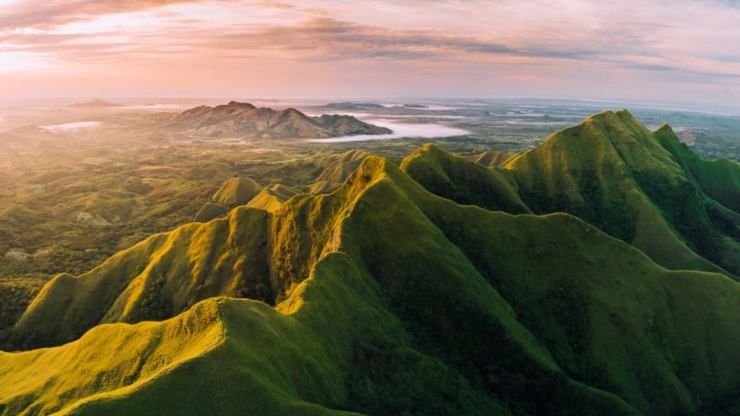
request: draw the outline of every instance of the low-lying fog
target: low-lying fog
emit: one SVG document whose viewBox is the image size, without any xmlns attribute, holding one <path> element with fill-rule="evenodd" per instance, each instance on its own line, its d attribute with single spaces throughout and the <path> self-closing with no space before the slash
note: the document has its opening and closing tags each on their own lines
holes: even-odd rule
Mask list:
<svg viewBox="0 0 740 416">
<path fill-rule="evenodd" d="M 463 129 L 448 126 L 440 124 L 428 123 L 401 123 L 394 120 L 365 118 L 363 121 L 379 126 L 388 128 L 392 130 L 392 134 L 370 135 L 358 135 L 337 137 L 325 139 L 310 139 L 306 141 L 317 143 L 331 143 L 354 142 L 377 140 L 388 140 L 404 138 L 430 138 L 460 136 L 471 134 L 471 132 Z"/>
<path fill-rule="evenodd" d="M 84 122 L 73 122 L 53 125 L 39 126 L 43 129 L 48 131 L 52 133 L 69 133 L 92 129 L 99 127 L 103 124 L 98 121 L 86 121 Z"/>
</svg>

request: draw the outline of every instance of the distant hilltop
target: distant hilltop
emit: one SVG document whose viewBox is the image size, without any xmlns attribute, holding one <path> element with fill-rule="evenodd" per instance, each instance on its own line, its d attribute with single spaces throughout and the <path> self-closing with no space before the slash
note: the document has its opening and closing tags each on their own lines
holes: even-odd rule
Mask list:
<svg viewBox="0 0 740 416">
<path fill-rule="evenodd" d="M 358 110 L 377 109 L 381 109 L 385 107 L 380 104 L 368 102 L 350 102 L 347 101 L 343 102 L 331 102 L 320 107 L 325 109 L 340 110 Z"/>
<path fill-rule="evenodd" d="M 109 107 L 119 107 L 120 105 L 103 100 L 99 99 L 95 99 L 89 101 L 81 102 L 72 104 L 71 107 L 94 107 L 98 108 Z"/>
<path fill-rule="evenodd" d="M 225 137 L 234 137 L 258 139 L 322 138 L 367 134 L 390 134 L 392 130 L 363 122 L 354 117 L 346 115 L 324 115 L 317 117 L 309 116 L 293 108 L 282 110 L 274 110 L 270 108 L 260 108 L 248 103 L 232 101 L 227 104 L 214 107 L 204 105 L 174 114 L 164 121 L 165 128 L 182 133 L 197 133 L 201 136 L 214 138 Z"/>
</svg>

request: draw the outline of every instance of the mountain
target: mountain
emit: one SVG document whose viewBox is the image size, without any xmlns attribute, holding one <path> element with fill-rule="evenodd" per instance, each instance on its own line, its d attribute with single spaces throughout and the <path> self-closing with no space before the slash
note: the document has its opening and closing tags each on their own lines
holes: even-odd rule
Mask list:
<svg viewBox="0 0 740 416">
<path fill-rule="evenodd" d="M 121 415 L 164 414 L 357 415 L 416 414 L 423 415 L 663 415 L 736 414 L 740 404 L 740 284 L 722 274 L 688 270 L 668 271 L 640 251 L 569 214 L 517 215 L 460 204 L 433 194 L 388 160 L 368 155 L 338 190 L 329 194 L 292 196 L 272 211 L 240 206 L 221 219 L 185 225 L 169 233 L 155 235 L 78 277 L 58 275 L 44 287 L 12 329 L 15 346 L 50 348 L 0 354 L 0 414 Z M 437 148 L 425 146 L 403 165 L 407 168 L 425 159 L 442 166 L 430 173 L 449 178 L 451 189 L 470 190 L 475 181 L 455 185 L 456 172 L 507 181 L 463 166 Z"/>
<path fill-rule="evenodd" d="M 580 124 L 554 133 L 541 144 L 507 162 L 504 167 L 513 173 L 522 200 L 536 213 L 563 211 L 576 215 L 606 232 L 635 246 L 665 268 L 716 271 L 740 275 L 740 238 L 737 232 L 740 222 L 737 212 L 711 198 L 714 194 L 731 206 L 737 194 L 737 165 L 733 162 L 688 162 L 699 158 L 676 156 L 662 144 L 675 138 L 667 128 L 651 133 L 627 111 L 617 112 L 604 112 L 588 118 Z"/>
<path fill-rule="evenodd" d="M 332 102 L 321 106 L 321 108 L 331 110 L 348 111 L 381 109 L 385 108 L 383 105 L 375 103 L 365 102 Z"/>
<path fill-rule="evenodd" d="M 487 151 L 489 152 L 484 152 L 475 156 L 473 160 L 476 162 L 485 166 L 493 167 L 494 166 L 501 166 L 518 154 L 513 152 L 491 151 Z"/>
<path fill-rule="evenodd" d="M 710 161 L 704 160 L 690 150 L 688 146 L 681 142 L 670 126 L 664 125 L 653 134 L 663 147 L 671 153 L 676 161 L 683 169 L 687 176 L 711 198 L 737 213 L 740 213 L 740 164 L 726 159 Z"/>
<path fill-rule="evenodd" d="M 273 184 L 264 188 L 253 198 L 248 202 L 247 206 L 253 208 L 259 208 L 270 212 L 274 212 L 282 207 L 283 203 L 292 197 L 300 193 L 298 190 L 281 184 Z"/>
<path fill-rule="evenodd" d="M 262 186 L 250 178 L 246 177 L 235 177 L 226 181 L 216 193 L 211 197 L 211 201 L 205 203 L 194 218 L 194 222 L 207 222 L 214 218 L 222 216 L 229 212 L 229 210 L 239 205 L 244 205 L 257 195 L 262 190 Z"/>
<path fill-rule="evenodd" d="M 370 153 L 359 149 L 354 149 L 340 154 L 330 155 L 320 162 L 322 169 L 319 175 L 309 186 L 312 193 L 325 193 L 330 192 L 340 187 L 345 180 L 353 173 L 366 157 L 370 156 Z"/>
<path fill-rule="evenodd" d="M 98 108 L 115 107 L 119 107 L 119 105 L 106 101 L 99 99 L 96 99 L 88 101 L 71 104 L 72 107 L 85 107 Z"/>
<path fill-rule="evenodd" d="M 161 121 L 162 126 L 168 131 L 180 133 L 196 133 L 200 136 L 216 138 L 225 137 L 234 137 L 256 139 L 324 138 L 340 136 L 364 134 L 391 134 L 389 129 L 365 123 L 351 116 L 343 115 L 323 115 L 319 117 L 311 117 L 293 108 L 278 111 L 268 108 L 258 108 L 250 104 L 233 101 L 227 104 L 214 107 L 201 106 L 173 115 L 164 116 Z"/>
<path fill-rule="evenodd" d="M 507 177 L 507 172 L 495 169 L 490 169 L 462 158 L 453 155 L 434 145 L 427 144 L 406 157 L 401 163 L 400 168 L 429 191 L 433 193 L 466 205 L 475 205 L 492 210 L 498 210 L 516 214 L 521 213 L 532 213 L 519 196 L 514 181 Z"/>
<path fill-rule="evenodd" d="M 262 188 L 260 185 L 250 178 L 246 177 L 234 177 L 225 182 L 219 190 L 212 197 L 213 202 L 221 204 L 230 207 L 241 205 L 246 203 L 259 193 Z"/>
</svg>

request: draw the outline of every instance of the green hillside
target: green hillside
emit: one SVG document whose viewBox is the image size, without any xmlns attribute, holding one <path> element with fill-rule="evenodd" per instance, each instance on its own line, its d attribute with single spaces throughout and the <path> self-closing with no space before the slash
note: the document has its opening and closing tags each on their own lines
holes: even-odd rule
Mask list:
<svg viewBox="0 0 740 416">
<path fill-rule="evenodd" d="M 611 415 L 740 414 L 740 285 L 722 274 L 693 271 L 667 271 L 635 248 L 568 214 L 514 215 L 456 203 L 429 192 L 394 165 L 379 157 L 367 157 L 341 188 L 331 194 L 294 196 L 272 211 L 243 207 L 232 210 L 225 219 L 183 226 L 170 233 L 156 235 L 79 277 L 60 275 L 46 285 L 15 326 L 17 340 L 55 346 L 91 328 L 79 340 L 51 348 L 0 355 L 0 415 L 26 415 L 50 413 L 84 415 L 199 414 L 324 415 L 356 413 L 372 415 Z M 175 316 L 162 322 L 97 324 L 103 322 L 132 322 Z M 257 300 L 222 298 L 198 300 L 225 294 Z"/>
<path fill-rule="evenodd" d="M 684 170 L 702 189 L 708 196 L 738 213 L 740 212 L 740 165 L 736 162 L 724 159 L 711 161 L 704 160 L 690 150 L 685 144 L 681 143 L 669 125 L 664 125 L 654 133 L 654 136 L 665 149 L 669 151 Z"/>
<path fill-rule="evenodd" d="M 290 198 L 300 193 L 298 190 L 281 184 L 274 184 L 264 188 L 253 198 L 247 204 L 248 207 L 257 208 L 272 212 L 277 211 L 282 205 L 286 201 Z"/>
<path fill-rule="evenodd" d="M 322 170 L 320 174 L 310 186 L 311 193 L 323 193 L 330 192 L 336 189 L 351 175 L 364 159 L 371 154 L 361 150 L 351 150 L 343 153 L 329 156 L 321 162 Z"/>
<path fill-rule="evenodd" d="M 682 165 L 681 160 L 662 146 L 665 130 L 652 134 L 625 110 L 616 113 L 606 112 L 590 117 L 580 124 L 553 134 L 541 145 L 516 157 L 504 166 L 514 174 L 520 195 L 530 208 L 537 213 L 560 211 L 569 212 L 597 226 L 611 235 L 630 243 L 646 253 L 659 264 L 672 269 L 690 269 L 728 272 L 740 275 L 740 245 L 737 235 L 738 215 L 727 209 L 718 208 L 706 195 L 724 195 L 722 199 L 732 199 L 739 188 L 725 179 L 707 187 Z M 703 182 L 712 182 L 710 170 L 701 168 Z"/>
<path fill-rule="evenodd" d="M 206 202 L 196 214 L 193 221 L 198 222 L 206 222 L 225 215 L 231 209 L 237 206 L 245 204 L 261 192 L 263 187 L 249 177 L 234 177 L 226 181 L 214 194 L 209 202 Z"/>
<path fill-rule="evenodd" d="M 455 156 L 434 145 L 427 144 L 414 152 L 404 159 L 400 165 L 401 169 L 431 192 L 462 204 L 475 205 L 492 210 L 500 210 L 512 213 L 527 213 L 531 212 L 524 202 L 520 199 L 513 181 L 507 178 L 507 172 L 488 168 L 463 158 Z"/>
<path fill-rule="evenodd" d="M 224 183 L 220 189 L 216 192 L 212 198 L 213 202 L 229 207 L 245 204 L 251 199 L 260 191 L 262 187 L 252 179 L 247 177 L 236 177 L 230 179 Z"/>
<path fill-rule="evenodd" d="M 472 159 L 477 163 L 491 167 L 503 165 L 518 154 L 514 152 L 490 151 L 486 151 L 477 155 Z"/>
</svg>

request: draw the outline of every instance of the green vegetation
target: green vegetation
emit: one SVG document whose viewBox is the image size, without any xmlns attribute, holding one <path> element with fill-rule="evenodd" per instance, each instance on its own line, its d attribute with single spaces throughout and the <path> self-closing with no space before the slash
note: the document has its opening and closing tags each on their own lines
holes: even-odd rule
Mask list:
<svg viewBox="0 0 740 416">
<path fill-rule="evenodd" d="M 738 215 L 727 212 L 721 216 L 723 224 L 718 227 L 710 218 L 719 216 L 710 214 L 719 210 L 712 201 L 703 195 L 703 185 L 683 169 L 679 161 L 662 144 L 665 131 L 652 134 L 626 111 L 615 112 L 606 112 L 590 117 L 580 124 L 553 134 L 541 145 L 516 157 L 504 166 L 514 174 L 523 200 L 537 213 L 560 211 L 572 213 L 597 226 L 606 232 L 637 247 L 663 266 L 674 269 L 684 268 L 740 274 L 740 243 L 737 238 Z M 731 197 L 733 191 L 727 191 L 727 197 Z"/>
<path fill-rule="evenodd" d="M 477 155 L 473 159 L 475 162 L 490 167 L 499 166 L 503 165 L 518 154 L 514 152 L 492 151 L 488 151 Z"/>
<path fill-rule="evenodd" d="M 211 197 L 211 201 L 205 203 L 195 216 L 194 222 L 206 222 L 210 220 L 224 215 L 231 209 L 237 206 L 246 204 L 262 190 L 262 186 L 250 178 L 246 177 L 235 177 L 226 181 L 216 193 Z"/>
<path fill-rule="evenodd" d="M 61 272 L 77 274 L 87 271 L 117 252 L 127 248 L 155 233 L 166 231 L 193 220 L 204 221 L 226 215 L 231 206 L 225 207 L 210 200 L 222 185 L 232 178 L 250 178 L 262 184 L 280 183 L 299 192 L 309 191 L 308 184 L 314 182 L 326 168 L 335 169 L 336 156 L 324 150 L 295 146 L 276 149 L 266 146 L 256 149 L 248 147 L 237 148 L 210 142 L 208 146 L 174 143 L 166 146 L 142 142 L 135 137 L 124 137 L 131 147 L 119 147 L 115 144 L 93 143 L 62 149 L 50 139 L 40 147 L 17 155 L 3 153 L 8 164 L 0 163 L 0 277 L 49 278 Z M 344 180 L 345 176 L 327 186 L 334 189 Z"/>
<path fill-rule="evenodd" d="M 232 178 L 225 182 L 220 189 L 216 192 L 212 198 L 214 202 L 228 207 L 246 204 L 250 200 L 263 188 L 260 185 L 248 177 L 235 177 L 237 178 Z"/>
<path fill-rule="evenodd" d="M 249 207 L 262 209 L 271 212 L 277 211 L 282 205 L 286 201 L 292 197 L 300 193 L 298 190 L 281 184 L 275 184 L 264 188 L 253 198 L 248 202 L 247 206 Z"/>
<path fill-rule="evenodd" d="M 513 158 L 504 169 L 489 167 L 426 145 L 397 164 L 360 151 L 272 165 L 279 172 L 301 171 L 309 178 L 300 189 L 260 178 L 260 183 L 274 183 L 246 196 L 222 218 L 183 225 L 167 233 L 156 234 L 120 252 L 79 277 L 60 273 L 43 286 L 0 281 L 0 294 L 12 300 L 2 314 L 4 352 L 0 352 L 0 415 L 258 414 L 263 415 L 621 415 L 740 415 L 740 284 L 725 271 L 694 252 L 707 243 L 731 248 L 738 214 L 701 181 L 712 181 L 701 161 L 671 148 L 666 129 L 651 134 L 625 112 L 601 114 L 552 136 L 542 146 Z M 739 265 L 731 256 L 716 261 L 730 271 Z M 240 182 L 229 181 L 223 194 L 236 195 Z M 555 210 L 566 210 L 594 222 L 596 227 L 575 216 Z M 690 270 L 668 270 L 671 261 Z M 329 194 L 325 185 L 344 181 Z M 736 193 L 730 180 L 723 195 Z M 314 184 L 316 193 L 300 194 Z"/>
<path fill-rule="evenodd" d="M 740 165 L 735 162 L 723 159 L 712 161 L 704 160 L 694 153 L 684 144 L 680 142 L 670 126 L 664 125 L 653 134 L 661 145 L 672 154 L 677 163 L 681 166 L 686 174 L 697 183 L 708 196 L 736 212 L 740 212 Z"/>
<path fill-rule="evenodd" d="M 475 205 L 492 210 L 500 210 L 512 213 L 527 213 L 531 212 L 524 202 L 520 198 L 517 192 L 515 183 L 507 177 L 509 173 L 495 169 L 490 169 L 463 158 L 457 157 L 442 150 L 437 146 L 427 144 L 404 159 L 401 164 L 401 169 L 431 192 L 462 204 Z"/>
<path fill-rule="evenodd" d="M 151 315 L 176 316 L 160 323 L 100 325 L 75 342 L 52 348 L 0 355 L 0 376 L 8 382 L 0 390 L 0 400 L 7 415 L 57 411 L 63 414 L 326 414 L 487 414 L 536 415 L 547 414 L 695 414 L 724 411 L 737 404 L 740 331 L 740 285 L 718 273 L 664 270 L 639 251 L 570 215 L 518 216 L 457 204 L 432 194 L 385 159 L 369 156 L 336 192 L 326 195 L 292 197 L 271 213 L 247 207 L 235 209 L 224 219 L 184 226 L 170 233 L 156 236 L 116 256 L 88 274 L 75 278 L 60 275 L 46 286 L 15 327 L 25 338 L 57 345 L 56 327 L 68 340 L 100 322 L 136 322 Z M 224 299 L 198 300 L 260 285 L 269 286 L 271 295 L 238 294 L 263 301 Z M 158 301 L 145 303 L 147 288 L 155 287 Z M 99 321 L 84 321 L 87 316 L 104 317 Z"/>
</svg>

